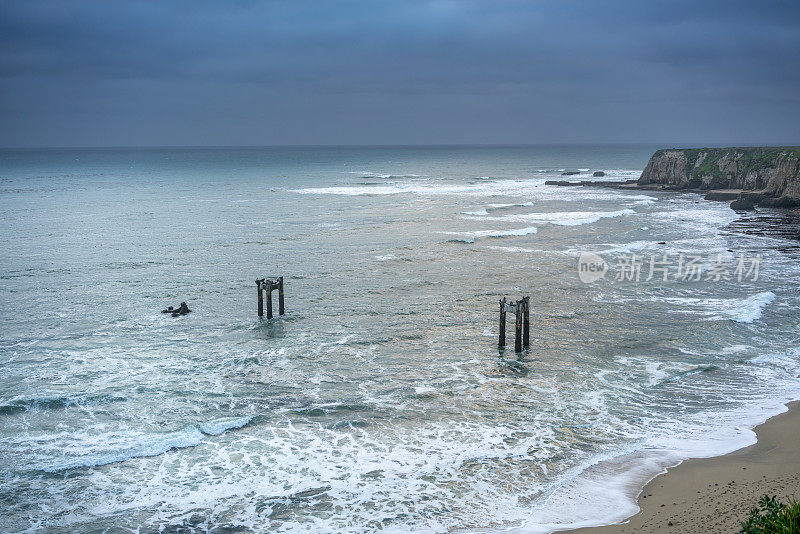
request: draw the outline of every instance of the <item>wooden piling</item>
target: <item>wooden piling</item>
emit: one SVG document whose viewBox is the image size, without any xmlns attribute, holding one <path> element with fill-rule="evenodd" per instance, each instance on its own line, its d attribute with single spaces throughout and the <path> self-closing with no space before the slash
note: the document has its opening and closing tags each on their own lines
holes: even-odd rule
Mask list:
<svg viewBox="0 0 800 534">
<path fill-rule="evenodd" d="M 264 292 L 266 295 L 267 319 L 273 319 L 272 291 L 278 290 L 278 311 L 279 315 L 285 315 L 284 280 L 282 276 L 272 279 L 265 278 L 256 280 L 256 284 L 258 289 L 258 314 L 260 318 L 264 313 Z"/>
<path fill-rule="evenodd" d="M 499 300 L 500 308 L 499 334 L 498 345 L 500 349 L 504 348 L 506 343 L 506 316 L 509 312 L 514 313 L 515 319 L 515 352 L 522 352 L 523 348 L 528 349 L 530 342 L 530 297 L 524 297 L 517 301 L 509 303 L 506 297 Z"/>
<path fill-rule="evenodd" d="M 265 282 L 266 297 L 267 307 L 267 319 L 272 319 L 273 317 L 272 297 L 273 283 L 271 280 Z"/>
<path fill-rule="evenodd" d="M 260 280 L 256 280 L 256 282 L 258 293 L 258 316 L 261 317 L 263 316 L 263 295 L 262 284 Z"/>
<path fill-rule="evenodd" d="M 284 300 L 284 287 L 283 278 L 282 276 L 278 278 L 278 284 L 279 306 L 279 315 L 285 315 Z"/>
<path fill-rule="evenodd" d="M 530 345 L 530 323 L 529 318 L 530 298 L 531 297 L 527 296 L 522 299 L 523 305 L 523 346 L 527 349 Z"/>
<path fill-rule="evenodd" d="M 499 347 L 501 348 L 505 347 L 506 341 L 506 313 L 505 309 L 506 303 L 506 299 L 504 296 L 500 301 L 499 333 Z"/>
</svg>

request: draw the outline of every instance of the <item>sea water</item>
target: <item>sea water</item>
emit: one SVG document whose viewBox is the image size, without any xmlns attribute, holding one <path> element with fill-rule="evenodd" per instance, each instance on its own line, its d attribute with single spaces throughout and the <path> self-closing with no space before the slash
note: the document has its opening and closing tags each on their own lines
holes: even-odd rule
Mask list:
<svg viewBox="0 0 800 534">
<path fill-rule="evenodd" d="M 763 213 L 741 217 L 723 203 L 703 201 L 698 195 L 545 185 L 570 169 L 582 180 L 601 169 L 609 180 L 636 179 L 655 147 L 470 147 L 32 150 L 0 152 L 0 531 L 271 532 L 540 532 L 618 520 L 636 511 L 635 493 L 648 478 L 686 457 L 717 455 L 754 442 L 752 426 L 785 409 L 783 403 L 800 397 L 798 331 L 798 242 L 759 230 Z M 693 280 L 647 275 L 648 260 L 697 255 L 703 264 L 759 257 L 759 274 Z M 497 349 L 499 300 L 531 296 L 531 347 L 521 355 L 513 352 L 513 323 L 505 352 Z M 287 315 L 270 320 L 257 318 L 255 278 L 284 276 Z M 604 277 L 587 284 L 579 279 L 578 258 L 592 251 L 611 267 Z M 643 261 L 639 281 L 614 270 L 635 255 Z M 159 310 L 186 300 L 193 313 L 175 319 Z"/>
</svg>

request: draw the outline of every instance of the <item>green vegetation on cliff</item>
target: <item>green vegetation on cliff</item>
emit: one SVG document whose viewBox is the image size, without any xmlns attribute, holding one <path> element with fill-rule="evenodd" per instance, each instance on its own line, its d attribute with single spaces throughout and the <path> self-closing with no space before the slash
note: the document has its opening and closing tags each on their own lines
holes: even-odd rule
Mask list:
<svg viewBox="0 0 800 534">
<path fill-rule="evenodd" d="M 733 147 L 729 148 L 695 148 L 658 150 L 651 158 L 639 181 L 643 185 L 659 184 L 672 189 L 727 189 L 764 190 L 776 195 L 787 194 L 794 197 L 798 196 L 800 185 L 800 147 Z"/>
</svg>

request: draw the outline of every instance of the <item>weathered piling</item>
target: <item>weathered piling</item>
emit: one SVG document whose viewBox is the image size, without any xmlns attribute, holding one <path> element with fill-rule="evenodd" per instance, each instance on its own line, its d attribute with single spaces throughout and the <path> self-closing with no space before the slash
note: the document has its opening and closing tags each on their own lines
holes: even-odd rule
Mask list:
<svg viewBox="0 0 800 534">
<path fill-rule="evenodd" d="M 520 352 L 525 348 L 529 348 L 530 338 L 529 328 L 530 324 L 529 317 L 529 297 L 525 297 L 510 304 L 504 296 L 500 301 L 499 341 L 498 344 L 499 348 L 505 347 L 506 339 L 506 314 L 510 312 L 514 313 L 515 321 L 515 351 Z"/>
<path fill-rule="evenodd" d="M 278 278 L 279 305 L 279 315 L 285 315 L 284 298 L 284 289 L 283 278 L 282 276 Z"/>
<path fill-rule="evenodd" d="M 263 305 L 264 297 L 263 293 L 266 291 L 267 319 L 273 318 L 272 291 L 278 289 L 278 299 L 279 315 L 285 315 L 283 276 L 279 277 L 274 280 L 268 279 L 257 279 L 256 283 L 258 290 L 258 315 L 263 317 Z"/>
<path fill-rule="evenodd" d="M 506 334 L 505 330 L 506 324 L 506 299 L 504 296 L 500 301 L 500 308 L 499 331 L 499 347 L 501 348 L 505 347 L 506 341 Z"/>
<path fill-rule="evenodd" d="M 273 318 L 272 296 L 273 284 L 272 280 L 267 280 L 265 283 L 266 298 L 267 304 L 267 318 L 269 319 Z"/>
<path fill-rule="evenodd" d="M 530 344 L 530 318 L 529 320 L 530 312 L 530 296 L 523 297 L 523 347 L 528 348 Z"/>
</svg>

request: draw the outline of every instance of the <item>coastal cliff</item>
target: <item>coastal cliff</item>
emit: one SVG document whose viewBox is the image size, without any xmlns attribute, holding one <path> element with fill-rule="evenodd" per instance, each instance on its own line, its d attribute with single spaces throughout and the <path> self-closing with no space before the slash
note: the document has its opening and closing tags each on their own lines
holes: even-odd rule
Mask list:
<svg viewBox="0 0 800 534">
<path fill-rule="evenodd" d="M 781 207 L 791 207 L 800 205 L 800 147 L 750 147 L 739 148 L 662 149 L 656 152 L 651 158 L 638 181 L 638 187 L 677 190 L 737 190 L 737 197 L 745 202 Z"/>
</svg>

